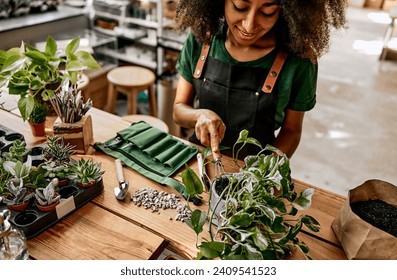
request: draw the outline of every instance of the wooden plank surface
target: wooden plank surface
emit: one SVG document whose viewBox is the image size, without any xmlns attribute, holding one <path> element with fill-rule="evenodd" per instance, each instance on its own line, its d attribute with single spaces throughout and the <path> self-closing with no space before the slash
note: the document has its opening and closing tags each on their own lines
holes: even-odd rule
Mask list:
<svg viewBox="0 0 397 280">
<path fill-rule="evenodd" d="M 133 224 L 91 203 L 89 202 L 42 233 L 28 240 L 28 249 L 31 257 L 35 259 L 50 260 L 54 259 L 59 260 L 64 260 L 68 259 L 73 260 L 106 260 L 110 259 L 127 260 L 133 260 L 157 258 L 163 249 L 164 243 L 164 239 Z"/>
</svg>

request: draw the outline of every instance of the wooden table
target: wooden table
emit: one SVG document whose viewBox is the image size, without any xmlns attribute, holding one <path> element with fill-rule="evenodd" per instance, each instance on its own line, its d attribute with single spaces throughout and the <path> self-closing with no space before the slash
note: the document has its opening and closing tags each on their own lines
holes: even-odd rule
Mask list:
<svg viewBox="0 0 397 280">
<path fill-rule="evenodd" d="M 92 159 L 97 162 L 102 162 L 102 169 L 106 171 L 103 177 L 104 185 L 104 191 L 90 202 L 71 213 L 52 227 L 40 234 L 28 240 L 29 251 L 32 258 L 37 259 L 156 259 L 164 248 L 176 252 L 184 258 L 191 259 L 195 257 L 197 253 L 195 233 L 187 225 L 174 219 L 176 211 L 169 209 L 153 213 L 135 205 L 128 199 L 136 190 L 147 187 L 177 194 L 174 189 L 160 185 L 129 168 L 124 168 L 125 179 L 130 185 L 128 197 L 122 202 L 116 200 L 113 190 L 118 183 L 114 163 L 114 158 L 92 150 L 92 154 L 79 156 Z M 317 234 L 305 230 L 297 236 L 309 246 L 313 259 L 327 259 L 334 260 L 347 259 L 331 227 L 332 222 L 347 199 L 339 195 L 316 187 L 295 179 L 295 188 L 299 191 L 309 187 L 315 189 L 312 206 L 305 213 L 314 217 L 320 222 L 322 230 Z M 116 132 L 131 125 L 119 117 L 92 107 L 89 112 L 92 116 L 95 141 L 103 142 L 114 136 Z M 1 124 L 11 128 L 23 134 L 29 147 L 45 141 L 45 137 L 33 137 L 30 132 L 28 124 L 23 122 L 20 117 L 0 109 L 0 116 Z M 231 160 L 225 159 L 224 164 L 226 169 L 230 171 L 233 165 Z M 198 171 L 196 159 L 192 159 L 189 164 L 194 170 Z M 303 257 L 297 254 L 292 255 L 291 259 L 299 259 Z"/>
</svg>

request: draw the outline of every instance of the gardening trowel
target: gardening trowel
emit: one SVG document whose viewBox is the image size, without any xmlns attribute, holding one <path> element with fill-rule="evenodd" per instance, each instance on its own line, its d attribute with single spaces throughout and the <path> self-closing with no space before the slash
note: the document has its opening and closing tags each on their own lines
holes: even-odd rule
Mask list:
<svg viewBox="0 0 397 280">
<path fill-rule="evenodd" d="M 122 163 L 120 159 L 116 159 L 115 161 L 117 177 L 118 179 L 119 186 L 114 188 L 114 192 L 117 199 L 122 201 L 125 197 L 127 194 L 129 185 L 128 182 L 125 182 L 123 171 Z"/>
</svg>

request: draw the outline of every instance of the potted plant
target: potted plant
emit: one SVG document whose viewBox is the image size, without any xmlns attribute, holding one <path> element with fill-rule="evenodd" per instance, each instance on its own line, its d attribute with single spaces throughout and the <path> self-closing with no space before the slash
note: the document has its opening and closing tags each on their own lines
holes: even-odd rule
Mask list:
<svg viewBox="0 0 397 280">
<path fill-rule="evenodd" d="M 43 52 L 32 46 L 23 42 L 19 48 L 12 48 L 6 51 L 0 49 L 0 88 L 6 85 L 9 94 L 19 95 L 18 107 L 24 121 L 29 119 L 35 104 L 54 98 L 55 94 L 60 88 L 63 80 L 69 79 L 72 84 L 77 84 L 81 71 L 88 69 L 95 69 L 100 67 L 90 53 L 78 49 L 80 42 L 80 37 L 77 37 L 69 43 L 63 53 L 58 47 L 56 41 L 49 35 Z"/>
<path fill-rule="evenodd" d="M 3 169 L 10 174 L 11 178 L 8 179 L 6 183 L 7 188 L 2 197 L 2 201 L 7 204 L 10 210 L 19 211 L 24 211 L 29 204 L 31 199 L 33 195 L 27 188 L 25 184 L 30 173 L 31 169 L 31 163 L 32 161 L 30 156 L 28 156 L 27 161 L 23 163 L 20 161 L 12 162 L 14 161 L 3 161 Z"/>
<path fill-rule="evenodd" d="M 46 212 L 54 210 L 57 205 L 60 201 L 61 196 L 60 195 L 57 191 L 58 185 L 58 179 L 54 178 L 55 179 L 51 180 L 45 188 L 37 188 L 35 191 L 35 204 L 37 208 L 41 211 Z"/>
<path fill-rule="evenodd" d="M 71 156 L 75 153 L 73 152 L 74 146 L 69 144 L 70 143 L 65 143 L 64 139 L 57 135 L 51 136 L 47 136 L 47 144 L 43 150 L 45 162 L 39 166 L 46 170 L 45 177 L 51 179 L 58 178 L 60 187 L 67 185 L 69 182 L 68 173 L 70 169 L 69 165 L 71 160 Z"/>
<path fill-rule="evenodd" d="M 70 172 L 68 178 L 75 181 L 79 187 L 89 187 L 91 186 L 100 180 L 105 171 L 101 170 L 101 162 L 94 163 L 92 159 L 87 159 L 81 158 L 75 163 L 70 163 Z"/>
<path fill-rule="evenodd" d="M 48 113 L 48 108 L 46 104 L 44 103 L 35 103 L 34 107 L 28 119 L 28 120 L 33 136 L 41 136 L 45 135 L 45 129 L 46 117 Z"/>
<path fill-rule="evenodd" d="M 258 154 L 247 156 L 244 160 L 244 166 L 239 166 L 239 171 L 234 173 L 226 173 L 212 182 L 211 192 L 215 192 L 215 188 L 220 184 L 224 187 L 218 195 L 217 201 L 210 201 L 208 211 L 194 210 L 187 224 L 199 235 L 203 230 L 205 224 L 207 221 L 210 240 L 202 240 L 198 246 L 200 250 L 196 259 L 283 259 L 290 254 L 294 247 L 300 249 L 310 260 L 309 249 L 296 235 L 302 230 L 303 225 L 313 232 L 319 231 L 320 225 L 313 217 L 306 215 L 295 217 L 299 210 L 304 210 L 311 206 L 312 188 L 299 193 L 295 193 L 288 158 L 279 150 L 269 145 L 263 149 L 258 141 L 248 136 L 248 132 L 243 130 L 233 148 L 233 156 L 237 165 L 239 164 L 237 159 L 239 151 L 247 144 L 257 145 L 262 149 Z M 186 168 L 182 174 L 182 179 L 190 196 L 197 196 L 201 194 L 203 188 L 199 179 L 192 169 Z M 214 228 L 215 210 L 221 202 L 225 205 L 221 208 L 217 224 Z M 240 145 L 236 153 L 235 152 L 236 145 Z"/>
</svg>

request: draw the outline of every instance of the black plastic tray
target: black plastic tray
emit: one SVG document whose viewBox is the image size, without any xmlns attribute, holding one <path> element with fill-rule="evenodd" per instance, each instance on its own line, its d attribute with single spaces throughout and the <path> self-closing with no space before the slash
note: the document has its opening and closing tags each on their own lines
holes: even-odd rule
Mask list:
<svg viewBox="0 0 397 280">
<path fill-rule="evenodd" d="M 21 134 L 14 131 L 13 130 L 1 125 L 0 126 L 0 153 L 7 152 L 12 144 L 15 140 L 19 140 L 24 141 L 24 136 Z"/>
<path fill-rule="evenodd" d="M 60 220 L 67 215 L 91 200 L 103 191 L 103 183 L 102 179 L 89 188 L 84 188 L 77 186 L 74 182 L 68 185 L 60 188 L 59 192 L 61 196 L 61 202 L 57 205 L 55 210 L 48 212 L 43 212 L 38 209 L 33 202 L 28 206 L 24 212 L 11 211 L 11 217 L 10 222 L 16 227 L 23 231 L 27 239 L 35 236 Z M 3 202 L 0 206 L 0 211 L 7 208 L 7 207 Z"/>
<path fill-rule="evenodd" d="M 56 209 L 50 212 L 43 212 L 38 209 L 33 202 L 28 206 L 24 212 L 11 211 L 11 218 L 10 220 L 13 225 L 23 231 L 27 239 L 33 237 L 54 224 L 67 215 L 91 200 L 103 191 L 103 183 L 102 179 L 89 188 L 83 188 L 78 186 L 73 181 L 66 186 L 60 188 L 59 192 L 61 196 L 61 202 L 57 205 Z M 24 141 L 24 136 L 4 126 L 0 125 L 0 150 L 2 153 L 8 151 L 13 142 L 19 139 L 19 140 Z M 43 150 L 46 144 L 42 144 L 31 148 L 32 165 L 37 166 L 44 161 Z M 0 211 L 1 211 L 7 208 L 6 204 L 0 202 Z"/>
</svg>

